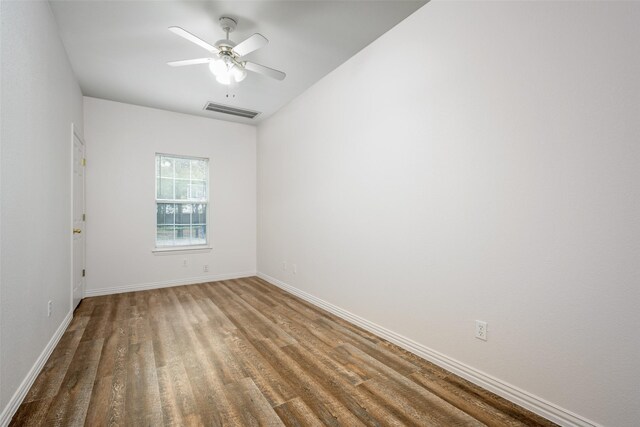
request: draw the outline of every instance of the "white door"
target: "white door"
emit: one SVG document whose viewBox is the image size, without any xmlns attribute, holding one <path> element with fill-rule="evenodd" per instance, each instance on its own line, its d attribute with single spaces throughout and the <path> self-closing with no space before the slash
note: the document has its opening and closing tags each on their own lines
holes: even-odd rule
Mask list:
<svg viewBox="0 0 640 427">
<path fill-rule="evenodd" d="M 73 285 L 72 300 L 74 310 L 84 296 L 85 277 L 85 218 L 84 214 L 85 204 L 85 190 L 84 186 L 85 182 L 84 176 L 85 168 L 85 163 L 84 156 L 85 148 L 83 143 L 74 133 L 73 138 L 73 229 L 73 254 L 72 281 Z"/>
</svg>

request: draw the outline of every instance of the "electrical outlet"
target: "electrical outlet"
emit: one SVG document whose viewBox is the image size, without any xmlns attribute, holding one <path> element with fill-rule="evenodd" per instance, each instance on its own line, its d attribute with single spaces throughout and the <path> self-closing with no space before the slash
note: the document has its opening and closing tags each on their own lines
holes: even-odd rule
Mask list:
<svg viewBox="0 0 640 427">
<path fill-rule="evenodd" d="M 292 271 L 294 275 L 297 274 L 297 264 L 292 264 Z"/>
<path fill-rule="evenodd" d="M 282 270 L 285 271 L 287 270 L 287 264 L 288 263 L 284 262 L 282 264 Z"/>
<path fill-rule="evenodd" d="M 203 265 L 203 272 L 209 272 L 209 265 Z"/>
<path fill-rule="evenodd" d="M 49 300 L 47 306 L 47 316 L 50 317 L 52 313 L 52 302 L 53 301 Z"/>
<path fill-rule="evenodd" d="M 183 259 L 182 266 L 182 267 L 186 267 L 188 266 L 188 262 L 187 259 Z"/>
<path fill-rule="evenodd" d="M 481 340 L 487 341 L 487 322 L 476 320 L 475 323 L 475 337 Z"/>
</svg>

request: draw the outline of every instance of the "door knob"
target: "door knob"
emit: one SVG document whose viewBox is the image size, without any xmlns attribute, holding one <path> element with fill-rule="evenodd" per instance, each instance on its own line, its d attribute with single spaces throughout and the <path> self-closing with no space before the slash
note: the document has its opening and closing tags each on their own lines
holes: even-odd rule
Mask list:
<svg viewBox="0 0 640 427">
<path fill-rule="evenodd" d="M 79 234 L 83 231 L 80 229 L 75 229 L 74 227 L 73 232 L 75 234 Z"/>
</svg>

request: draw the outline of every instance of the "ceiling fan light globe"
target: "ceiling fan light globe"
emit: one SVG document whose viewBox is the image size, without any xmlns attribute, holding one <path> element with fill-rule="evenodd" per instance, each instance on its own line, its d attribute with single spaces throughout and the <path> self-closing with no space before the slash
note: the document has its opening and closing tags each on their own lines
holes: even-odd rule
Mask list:
<svg viewBox="0 0 640 427">
<path fill-rule="evenodd" d="M 227 67 L 225 62 L 221 59 L 216 59 L 210 63 L 210 71 L 216 76 L 223 75 L 227 74 Z"/>
<path fill-rule="evenodd" d="M 247 73 L 245 69 L 241 67 L 237 66 L 235 66 L 231 71 L 236 82 L 240 82 L 246 78 Z"/>
</svg>

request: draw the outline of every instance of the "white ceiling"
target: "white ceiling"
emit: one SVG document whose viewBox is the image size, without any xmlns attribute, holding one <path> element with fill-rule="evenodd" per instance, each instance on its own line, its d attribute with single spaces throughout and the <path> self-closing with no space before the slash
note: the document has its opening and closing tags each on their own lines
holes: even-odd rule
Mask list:
<svg viewBox="0 0 640 427">
<path fill-rule="evenodd" d="M 410 0 L 291 1 L 50 1 L 65 46 L 84 95 L 190 114 L 254 124 L 266 118 L 427 2 Z M 238 21 L 238 29 L 229 37 L 238 43 L 257 31 L 269 39 L 269 45 L 246 56 L 248 60 L 284 71 L 288 75 L 283 82 L 252 73 L 237 87 L 234 99 L 227 98 L 227 87 L 217 83 L 205 65 L 172 68 L 166 65 L 166 61 L 206 57 L 206 51 L 168 31 L 168 26 L 179 26 L 212 43 L 225 37 L 218 23 L 219 16 L 230 16 Z M 259 116 L 251 120 L 202 110 L 207 100 L 261 112 Z"/>
</svg>

